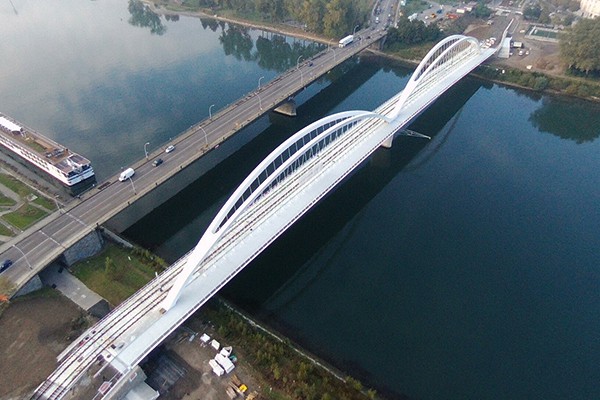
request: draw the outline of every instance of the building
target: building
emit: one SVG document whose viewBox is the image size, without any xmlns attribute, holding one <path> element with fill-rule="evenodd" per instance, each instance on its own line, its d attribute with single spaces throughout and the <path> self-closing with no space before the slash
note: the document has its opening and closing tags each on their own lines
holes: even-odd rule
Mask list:
<svg viewBox="0 0 600 400">
<path fill-rule="evenodd" d="M 600 16 L 600 0 L 581 0 L 580 7 L 582 14 L 583 18 L 596 18 Z"/>
</svg>

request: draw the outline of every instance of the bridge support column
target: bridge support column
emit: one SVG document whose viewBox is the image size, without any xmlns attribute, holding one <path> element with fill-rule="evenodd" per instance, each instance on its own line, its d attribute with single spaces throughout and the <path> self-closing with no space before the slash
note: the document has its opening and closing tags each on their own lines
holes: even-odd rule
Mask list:
<svg viewBox="0 0 600 400">
<path fill-rule="evenodd" d="M 296 104 L 294 99 L 290 97 L 290 99 L 274 109 L 274 111 L 287 116 L 296 116 Z"/>
<path fill-rule="evenodd" d="M 390 136 L 390 137 L 383 142 L 381 146 L 388 149 L 392 147 L 393 137 L 393 135 Z"/>
</svg>

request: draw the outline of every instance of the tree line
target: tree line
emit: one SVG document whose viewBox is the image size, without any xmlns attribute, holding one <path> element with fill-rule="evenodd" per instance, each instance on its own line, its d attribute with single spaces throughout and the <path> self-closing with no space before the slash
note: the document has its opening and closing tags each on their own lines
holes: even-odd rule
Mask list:
<svg viewBox="0 0 600 400">
<path fill-rule="evenodd" d="M 281 23 L 289 21 L 298 21 L 306 30 L 327 36 L 340 37 L 352 32 L 357 25 L 362 26 L 367 22 L 370 11 L 370 0 L 364 0 L 184 0 L 183 5 L 190 7 L 208 7 L 216 11 L 220 9 L 225 10 L 233 10 L 237 15 L 268 21 Z"/>
<path fill-rule="evenodd" d="M 576 75 L 582 73 L 589 77 L 600 77 L 600 47 L 597 42 L 600 37 L 600 19 L 582 19 L 576 24 L 559 35 L 560 57 L 568 65 L 568 70 Z"/>
</svg>

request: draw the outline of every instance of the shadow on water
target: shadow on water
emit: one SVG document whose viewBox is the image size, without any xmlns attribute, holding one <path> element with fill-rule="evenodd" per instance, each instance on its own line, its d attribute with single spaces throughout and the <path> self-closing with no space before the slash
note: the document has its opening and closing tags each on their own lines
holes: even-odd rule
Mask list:
<svg viewBox="0 0 600 400">
<path fill-rule="evenodd" d="M 256 137 L 245 144 L 236 152 L 219 163 L 167 201 L 153 210 L 123 232 L 125 236 L 130 238 L 142 246 L 153 250 L 166 259 L 173 261 L 195 245 L 210 222 L 227 197 L 260 162 L 277 146 L 292 134 L 312 122 L 319 116 L 334 108 L 355 90 L 377 73 L 379 66 L 371 63 L 350 63 L 346 68 L 352 68 L 352 72 L 343 79 L 337 79 L 303 104 L 298 107 L 298 117 L 290 118 L 274 113 L 269 114 L 270 126 Z M 161 249 L 161 246 L 176 237 L 178 242 L 168 249 Z M 238 135 L 242 137 L 246 135 L 242 130 Z M 195 169 L 194 165 L 188 168 Z"/>
<path fill-rule="evenodd" d="M 262 304 L 276 291 L 298 272 L 323 245 L 328 242 L 373 198 L 401 171 L 414 161 L 418 155 L 422 158 L 440 149 L 437 145 L 421 139 L 406 137 L 397 137 L 391 149 L 380 149 L 361 167 L 341 184 L 315 207 L 291 227 L 224 288 L 225 295 L 251 313 L 260 313 Z M 460 110 L 467 101 L 482 86 L 481 82 L 473 79 L 468 79 L 461 82 L 445 94 L 411 125 L 411 129 L 434 136 L 434 141 L 443 142 L 444 138 L 435 137 L 442 129 Z M 250 282 L 260 282 L 260 290 L 243 290 Z M 433 149 L 428 148 L 433 145 Z"/>
<path fill-rule="evenodd" d="M 461 110 L 463 106 L 482 86 L 482 82 L 472 79 L 466 79 L 450 90 L 428 109 L 411 127 L 433 135 L 432 144 L 422 139 L 407 137 L 397 137 L 391 149 L 380 149 L 373 154 L 368 161 L 273 243 L 221 291 L 224 297 L 275 328 L 301 345 L 304 341 L 301 332 L 279 320 L 273 312 L 265 309 L 263 305 L 278 297 L 277 308 L 285 308 L 285 304 L 294 302 L 328 269 L 327 261 L 314 266 L 312 260 L 330 243 L 344 241 L 338 237 L 344 232 L 351 235 L 353 221 L 363 208 L 387 186 L 390 181 L 406 168 L 416 168 L 414 162 L 423 163 L 443 146 L 446 137 L 439 135 L 450 135 L 452 128 L 446 128 Z M 366 382 L 372 381 L 370 374 L 351 360 L 329 359 L 333 364 Z M 378 391 L 390 398 L 407 398 L 390 387 L 378 387 Z M 328 357 L 326 349 L 320 349 L 318 344 L 311 343 L 310 348 L 324 358 Z M 335 253 L 336 249 L 328 249 L 328 254 Z"/>
</svg>

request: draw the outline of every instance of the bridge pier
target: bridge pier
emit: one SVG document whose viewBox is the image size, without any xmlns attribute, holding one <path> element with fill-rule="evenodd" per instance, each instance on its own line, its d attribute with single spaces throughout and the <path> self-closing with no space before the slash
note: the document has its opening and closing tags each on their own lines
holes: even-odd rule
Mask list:
<svg viewBox="0 0 600 400">
<path fill-rule="evenodd" d="M 388 149 L 392 147 L 393 137 L 393 135 L 392 135 L 389 137 L 383 142 L 381 146 Z"/>
<path fill-rule="evenodd" d="M 280 105 L 276 108 L 275 107 L 274 111 L 287 116 L 291 116 L 292 117 L 297 115 L 296 110 L 296 104 L 294 99 L 290 98 L 285 102 Z"/>
</svg>

